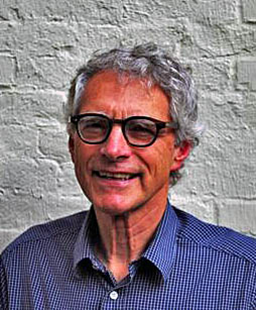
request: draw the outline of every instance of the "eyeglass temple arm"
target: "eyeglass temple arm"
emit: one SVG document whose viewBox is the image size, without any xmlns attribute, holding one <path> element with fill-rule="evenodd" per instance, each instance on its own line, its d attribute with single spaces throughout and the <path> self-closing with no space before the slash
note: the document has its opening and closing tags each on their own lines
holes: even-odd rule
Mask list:
<svg viewBox="0 0 256 310">
<path fill-rule="evenodd" d="M 178 129 L 179 128 L 179 124 L 175 122 L 168 122 L 170 123 L 165 123 L 165 127 L 167 128 Z"/>
</svg>

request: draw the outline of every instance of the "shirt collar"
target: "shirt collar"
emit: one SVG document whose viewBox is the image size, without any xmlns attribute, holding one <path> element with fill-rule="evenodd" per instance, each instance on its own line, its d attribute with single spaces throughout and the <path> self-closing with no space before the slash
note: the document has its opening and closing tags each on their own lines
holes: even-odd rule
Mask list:
<svg viewBox="0 0 256 310">
<path fill-rule="evenodd" d="M 154 238 L 145 252 L 142 257 L 148 260 L 156 266 L 160 271 L 165 281 L 170 275 L 171 271 L 174 260 L 176 255 L 177 245 L 177 234 L 180 225 L 179 220 L 173 208 L 168 201 L 166 209 L 163 217 L 159 225 Z"/>
<path fill-rule="evenodd" d="M 167 206 L 163 217 L 158 227 L 154 238 L 147 249 L 142 256 L 142 258 L 146 259 L 152 263 L 161 273 L 165 281 L 169 277 L 174 260 L 177 246 L 176 239 L 177 232 L 180 224 L 176 214 L 172 206 L 167 201 Z M 74 263 L 73 268 L 76 269 L 81 261 L 88 259 L 99 268 L 103 269 L 98 259 L 94 256 L 92 245 L 99 241 L 98 236 L 95 213 L 93 207 L 91 207 L 81 228 L 74 248 Z"/>
</svg>

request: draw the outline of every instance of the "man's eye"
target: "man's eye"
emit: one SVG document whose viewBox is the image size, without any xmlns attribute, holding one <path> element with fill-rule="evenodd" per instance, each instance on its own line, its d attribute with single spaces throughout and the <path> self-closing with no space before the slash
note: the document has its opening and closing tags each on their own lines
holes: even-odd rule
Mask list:
<svg viewBox="0 0 256 310">
<path fill-rule="evenodd" d="M 155 126 L 150 124 L 136 123 L 134 123 L 129 126 L 129 132 L 135 134 L 154 135 L 155 133 Z"/>
<path fill-rule="evenodd" d="M 106 127 L 102 121 L 100 120 L 87 120 L 82 122 L 81 121 L 81 126 L 82 130 L 95 130 L 99 129 L 98 130 L 103 128 Z"/>
<path fill-rule="evenodd" d="M 99 123 L 95 122 L 91 122 L 86 124 L 85 123 L 85 127 L 90 128 L 96 128 L 94 129 L 98 128 L 102 128 L 102 125 Z"/>
</svg>

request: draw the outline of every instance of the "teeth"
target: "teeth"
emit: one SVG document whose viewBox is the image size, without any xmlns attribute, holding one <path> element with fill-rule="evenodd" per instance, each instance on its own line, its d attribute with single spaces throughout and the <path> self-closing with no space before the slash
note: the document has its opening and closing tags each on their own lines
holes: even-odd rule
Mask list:
<svg viewBox="0 0 256 310">
<path fill-rule="evenodd" d="M 102 172 L 98 172 L 98 174 L 100 177 L 107 178 L 112 178 L 116 179 L 127 180 L 134 176 L 135 175 L 123 173 L 118 173 Z"/>
</svg>

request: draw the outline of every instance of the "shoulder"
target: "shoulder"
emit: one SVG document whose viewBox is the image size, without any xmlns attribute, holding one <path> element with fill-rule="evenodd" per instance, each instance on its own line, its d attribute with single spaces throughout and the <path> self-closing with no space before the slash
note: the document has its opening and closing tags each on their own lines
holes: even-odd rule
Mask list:
<svg viewBox="0 0 256 310">
<path fill-rule="evenodd" d="M 181 224 L 180 229 L 178 235 L 179 242 L 183 243 L 192 244 L 194 246 L 205 247 L 212 251 L 221 252 L 231 256 L 246 260 L 251 263 L 256 264 L 256 239 L 244 235 L 226 227 L 218 226 L 212 224 L 206 223 L 187 213 L 183 211 L 179 210 L 175 208 L 175 211 L 179 219 Z"/>
<path fill-rule="evenodd" d="M 77 235 L 87 216 L 88 211 L 84 211 L 79 213 L 42 224 L 34 226 L 30 228 L 18 237 L 11 243 L 7 247 L 3 252 L 2 257 L 22 247 L 28 247 L 32 245 L 34 246 L 38 243 L 42 244 L 43 243 L 47 244 L 55 239 L 64 239 L 69 236 L 73 235 Z"/>
</svg>

